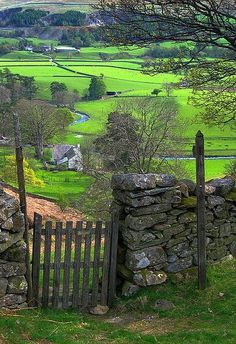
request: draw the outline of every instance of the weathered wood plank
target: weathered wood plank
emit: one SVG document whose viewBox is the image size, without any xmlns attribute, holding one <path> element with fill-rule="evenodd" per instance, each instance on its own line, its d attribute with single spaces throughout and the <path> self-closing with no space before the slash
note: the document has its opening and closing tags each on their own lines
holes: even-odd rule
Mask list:
<svg viewBox="0 0 236 344">
<path fill-rule="evenodd" d="M 35 306 L 39 306 L 39 287 L 40 267 L 40 260 L 41 240 L 42 220 L 42 216 L 36 213 L 34 215 L 34 221 L 33 238 L 33 242 L 32 263 L 32 282 L 33 292 L 34 304 Z"/>
<path fill-rule="evenodd" d="M 86 228 L 81 228 L 81 229 L 78 233 L 79 235 L 83 235 L 91 233 L 93 235 L 95 235 L 96 229 L 94 228 L 89 229 L 91 230 L 86 230 Z M 66 235 L 67 230 L 64 228 L 62 228 L 62 235 Z M 53 227 L 52 230 L 52 236 L 56 235 L 56 231 Z M 42 230 L 41 235 L 44 236 L 45 234 L 45 230 L 43 227 Z M 104 228 L 102 228 L 102 235 L 106 234 L 105 233 Z"/>
<path fill-rule="evenodd" d="M 90 263 L 91 243 L 91 237 L 92 237 L 91 233 L 90 228 L 92 228 L 92 222 L 87 222 L 86 230 L 89 230 L 89 234 L 86 234 L 85 237 L 85 242 L 84 259 L 83 276 L 82 295 L 82 310 L 84 310 L 88 307 L 89 301 L 89 281 Z"/>
<path fill-rule="evenodd" d="M 109 267 L 110 265 L 109 275 L 109 282 L 108 305 L 111 306 L 116 296 L 116 283 L 117 263 L 117 252 L 118 242 L 119 222 L 119 212 L 114 212 L 116 213 L 112 213 L 111 226 L 111 249 L 110 260 Z"/>
<path fill-rule="evenodd" d="M 67 230 L 65 242 L 65 249 L 64 268 L 63 288 L 63 295 L 62 306 L 64 309 L 68 308 L 69 296 L 70 276 L 71 253 L 72 235 L 73 226 L 73 222 L 67 222 L 66 227 Z"/>
<path fill-rule="evenodd" d="M 69 266 L 72 270 L 73 268 L 74 270 L 75 262 L 70 262 Z M 60 265 L 60 269 L 63 270 L 64 270 L 65 265 L 64 262 L 61 262 Z M 79 264 L 80 268 L 83 268 L 84 263 L 83 262 L 83 261 L 78 262 L 80 263 L 76 263 Z M 54 262 L 50 263 L 50 270 L 54 270 L 54 263 L 52 263 Z M 90 261 L 89 265 L 91 269 L 92 268 L 93 268 L 94 263 Z M 99 266 L 102 267 L 103 265 L 103 260 L 100 259 Z M 40 269 L 43 270 L 44 265 L 42 262 L 40 265 Z"/>
<path fill-rule="evenodd" d="M 62 222 L 57 222 L 56 225 L 55 244 L 55 255 L 53 267 L 54 269 L 54 273 L 53 280 L 54 278 L 53 285 L 53 291 L 52 304 L 54 308 L 58 308 L 59 302 L 60 279 L 61 261 L 61 256 L 62 236 Z"/>
<path fill-rule="evenodd" d="M 98 303 L 99 280 L 99 272 L 100 260 L 101 242 L 101 238 L 102 222 L 100 221 L 99 220 L 96 224 L 95 236 L 94 253 L 93 272 L 92 294 L 92 300 L 91 302 L 93 306 L 96 306 Z"/>
<path fill-rule="evenodd" d="M 102 283 L 101 298 L 101 305 L 107 305 L 108 303 L 108 295 L 109 275 L 109 271 L 110 255 L 111 235 L 111 223 L 106 223 L 106 228 L 104 240 L 104 250 L 103 269 Z"/>
<path fill-rule="evenodd" d="M 77 308 L 79 303 L 79 298 L 80 278 L 81 258 L 81 245 L 82 241 L 81 234 L 79 234 L 82 230 L 82 228 L 83 222 L 79 221 L 81 222 L 77 222 L 75 232 L 74 243 L 75 241 L 75 249 L 74 262 L 73 266 L 74 266 L 73 286 L 72 305 L 73 308 Z"/>
<path fill-rule="evenodd" d="M 42 298 L 42 307 L 46 307 L 48 306 L 49 294 L 49 289 L 50 273 L 50 269 L 51 249 L 51 235 L 52 223 L 53 222 L 49 221 L 45 223 L 45 235 L 44 254 L 44 262 L 43 279 Z"/>
</svg>

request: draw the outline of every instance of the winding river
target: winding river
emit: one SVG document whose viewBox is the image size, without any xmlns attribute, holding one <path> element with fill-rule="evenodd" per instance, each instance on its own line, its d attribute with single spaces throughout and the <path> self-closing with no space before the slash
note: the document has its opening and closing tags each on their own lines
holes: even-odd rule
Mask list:
<svg viewBox="0 0 236 344">
<path fill-rule="evenodd" d="M 89 120 L 90 120 L 90 116 L 88 114 L 81 112 L 74 112 L 74 114 L 76 114 L 78 116 L 80 117 L 74 121 L 69 125 L 72 126 L 76 124 L 80 124 L 85 122 Z"/>
</svg>

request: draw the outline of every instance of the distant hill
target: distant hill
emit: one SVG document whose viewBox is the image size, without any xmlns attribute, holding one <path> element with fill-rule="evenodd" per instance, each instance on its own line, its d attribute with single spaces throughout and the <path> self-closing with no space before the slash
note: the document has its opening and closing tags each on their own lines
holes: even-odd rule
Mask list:
<svg viewBox="0 0 236 344">
<path fill-rule="evenodd" d="M 0 0 L 0 10 L 4 10 L 9 8 L 20 7 L 31 7 L 31 8 L 35 7 L 52 11 L 67 11 L 68 9 L 88 11 L 90 6 L 88 6 L 97 2 L 97 0 L 59 0 L 55 1 L 51 0 L 10 0 L 12 1 L 6 0 Z"/>
</svg>

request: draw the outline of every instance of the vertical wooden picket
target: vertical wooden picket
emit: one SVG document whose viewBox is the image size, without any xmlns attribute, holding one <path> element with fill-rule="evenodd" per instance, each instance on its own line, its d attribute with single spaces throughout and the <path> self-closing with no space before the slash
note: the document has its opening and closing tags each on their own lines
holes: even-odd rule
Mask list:
<svg viewBox="0 0 236 344">
<path fill-rule="evenodd" d="M 51 243 L 52 225 L 52 221 L 47 221 L 45 227 L 45 235 L 44 254 L 44 267 L 43 280 L 42 299 L 42 307 L 48 307 L 49 299 L 49 288 L 50 274 L 50 270 L 51 250 Z"/>
<path fill-rule="evenodd" d="M 77 222 L 75 230 L 74 242 L 75 244 L 74 263 L 74 268 L 73 285 L 72 304 L 72 308 L 77 308 L 79 304 L 79 299 L 80 281 L 80 277 L 81 251 L 81 245 L 82 241 L 81 234 L 78 233 L 83 231 L 82 230 L 83 222 L 81 221 Z"/>
<path fill-rule="evenodd" d="M 61 266 L 60 268 L 61 260 L 61 256 L 62 236 L 62 223 L 57 221 L 56 225 L 55 236 L 55 249 L 54 268 L 54 280 L 53 287 L 52 304 L 54 308 L 58 308 L 59 304 L 59 300 L 60 282 L 60 276 Z"/>
<path fill-rule="evenodd" d="M 39 306 L 39 287 L 40 267 L 40 258 L 41 242 L 42 222 L 42 216 L 36 213 L 34 215 L 34 224 L 33 239 L 32 264 L 32 284 L 33 292 L 34 304 L 35 306 Z"/>
<path fill-rule="evenodd" d="M 91 235 L 92 227 L 92 223 L 87 221 L 86 232 L 88 231 L 89 232 L 85 234 L 85 247 L 84 252 L 83 271 L 83 278 L 82 297 L 82 308 L 83 310 L 86 309 L 89 303 L 89 280 L 90 264 L 91 244 L 91 239 L 92 233 Z"/>
<path fill-rule="evenodd" d="M 101 241 L 102 222 L 98 221 L 96 224 L 95 235 L 94 253 L 93 272 L 93 282 L 92 287 L 93 285 L 92 293 L 92 297 L 91 304 L 94 306 L 96 306 L 98 302 L 99 276 L 100 261 Z"/>
<path fill-rule="evenodd" d="M 70 277 L 71 257 L 71 251 L 72 237 L 73 223 L 71 222 L 67 222 L 66 228 L 65 251 L 64 266 L 64 270 L 63 289 L 62 306 L 64 309 L 68 308 L 69 296 Z"/>
</svg>

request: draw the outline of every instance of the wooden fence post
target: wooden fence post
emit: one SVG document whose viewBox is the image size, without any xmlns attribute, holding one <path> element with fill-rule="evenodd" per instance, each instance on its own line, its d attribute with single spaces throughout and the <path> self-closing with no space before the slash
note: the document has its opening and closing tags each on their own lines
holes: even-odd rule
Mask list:
<svg viewBox="0 0 236 344">
<path fill-rule="evenodd" d="M 196 135 L 196 144 L 195 148 L 196 164 L 196 171 L 197 193 L 197 226 L 198 248 L 198 281 L 199 289 L 206 289 L 206 240 L 205 217 L 205 178 L 204 155 L 204 137 L 200 130 Z"/>
<path fill-rule="evenodd" d="M 21 133 L 20 126 L 19 117 L 17 113 L 13 113 L 13 119 L 15 138 L 15 145 L 16 159 L 17 171 L 18 185 L 20 204 L 21 210 L 24 215 L 25 226 L 24 235 L 24 239 L 26 243 L 26 256 L 25 260 L 26 266 L 26 278 L 28 285 L 27 300 L 29 306 L 33 300 L 32 285 L 31 275 L 30 260 L 29 240 L 28 231 L 29 228 L 28 223 L 27 208 L 26 197 L 25 182 L 23 162 L 23 154 L 21 138 Z"/>
</svg>

